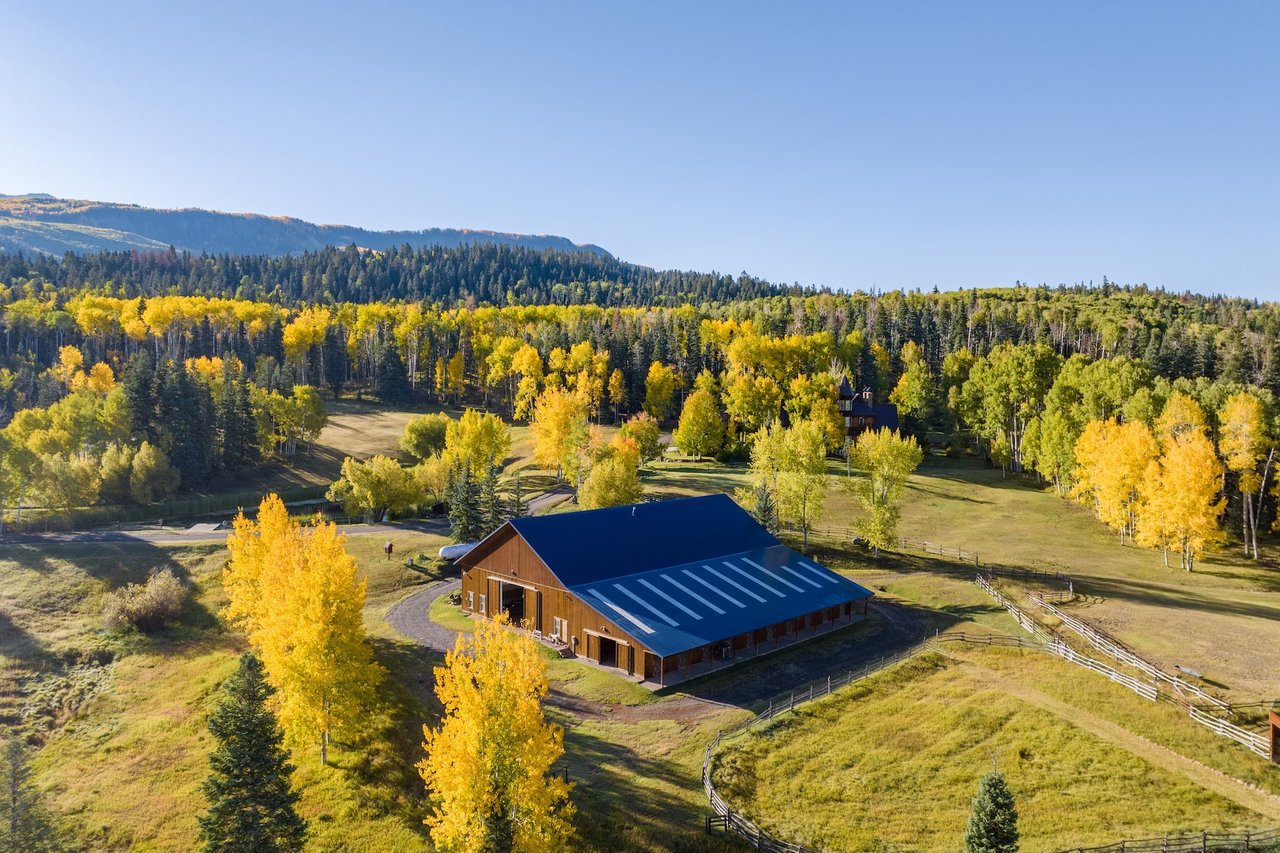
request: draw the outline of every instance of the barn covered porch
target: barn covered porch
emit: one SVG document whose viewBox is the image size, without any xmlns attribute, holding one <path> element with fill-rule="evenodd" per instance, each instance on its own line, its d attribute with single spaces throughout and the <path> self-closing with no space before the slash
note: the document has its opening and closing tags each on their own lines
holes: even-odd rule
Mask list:
<svg viewBox="0 0 1280 853">
<path fill-rule="evenodd" d="M 732 667 L 738 664 L 809 640 L 817 636 L 835 631 L 864 620 L 867 614 L 867 603 L 865 599 L 859 603 L 850 602 L 740 634 L 734 637 L 664 657 L 645 650 L 642 685 L 652 690 L 665 688 Z"/>
</svg>

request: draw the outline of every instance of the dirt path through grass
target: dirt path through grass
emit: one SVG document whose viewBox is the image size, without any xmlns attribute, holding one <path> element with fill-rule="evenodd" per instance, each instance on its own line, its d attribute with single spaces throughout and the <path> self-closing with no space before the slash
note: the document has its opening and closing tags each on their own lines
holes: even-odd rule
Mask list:
<svg viewBox="0 0 1280 853">
<path fill-rule="evenodd" d="M 1280 798 L 1157 744 L 1115 723 L 1007 677 L 972 662 L 953 658 L 992 686 L 1057 716 L 1071 724 L 1109 743 L 1124 749 L 1158 767 L 1184 776 L 1202 787 L 1273 821 L 1280 822 Z"/>
</svg>

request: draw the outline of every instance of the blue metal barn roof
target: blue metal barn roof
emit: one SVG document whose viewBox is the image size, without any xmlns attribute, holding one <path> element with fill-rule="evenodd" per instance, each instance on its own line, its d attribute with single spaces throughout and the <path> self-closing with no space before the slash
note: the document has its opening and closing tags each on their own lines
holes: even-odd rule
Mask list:
<svg viewBox="0 0 1280 853">
<path fill-rule="evenodd" d="M 566 587 L 667 566 L 678 565 L 730 553 L 768 548 L 779 542 L 728 496 L 720 494 L 574 512 L 512 519 L 511 525 Z"/>
<path fill-rule="evenodd" d="M 820 610 L 871 597 L 872 592 L 782 545 L 727 495 L 709 496 L 512 520 L 511 524 L 563 584 L 589 606 L 636 637 L 657 654 L 669 656 Z"/>
</svg>

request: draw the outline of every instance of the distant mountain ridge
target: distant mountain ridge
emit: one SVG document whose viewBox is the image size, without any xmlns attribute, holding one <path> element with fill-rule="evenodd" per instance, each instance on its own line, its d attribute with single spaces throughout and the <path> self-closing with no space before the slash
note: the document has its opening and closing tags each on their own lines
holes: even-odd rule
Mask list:
<svg viewBox="0 0 1280 853">
<path fill-rule="evenodd" d="M 482 230 L 433 228 L 420 230 L 375 231 L 346 225 L 321 225 L 290 217 L 274 217 L 250 213 L 227 213 L 194 208 L 159 209 L 130 204 L 63 199 L 41 193 L 0 196 L 0 252 L 55 255 L 129 250 L 154 251 L 172 247 L 196 253 L 281 256 L 353 244 L 365 249 L 386 249 L 398 246 L 455 248 L 463 245 L 488 244 L 565 252 L 583 252 L 612 259 L 612 255 L 598 245 L 577 243 L 556 235 L 527 235 Z"/>
</svg>

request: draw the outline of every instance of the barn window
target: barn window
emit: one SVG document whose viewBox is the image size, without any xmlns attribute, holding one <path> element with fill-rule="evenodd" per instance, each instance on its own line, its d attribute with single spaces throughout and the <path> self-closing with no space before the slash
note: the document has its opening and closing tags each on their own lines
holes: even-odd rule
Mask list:
<svg viewBox="0 0 1280 853">
<path fill-rule="evenodd" d="M 475 595 L 474 591 L 467 591 L 467 609 L 474 611 L 475 607 L 475 603 L 474 599 Z"/>
<path fill-rule="evenodd" d="M 487 598 L 486 594 L 481 593 L 479 597 L 479 612 L 483 614 L 487 613 L 486 602 L 487 604 Z"/>
<path fill-rule="evenodd" d="M 552 637 L 562 640 L 567 639 L 568 631 L 567 621 L 559 617 L 553 617 L 553 626 Z"/>
</svg>

